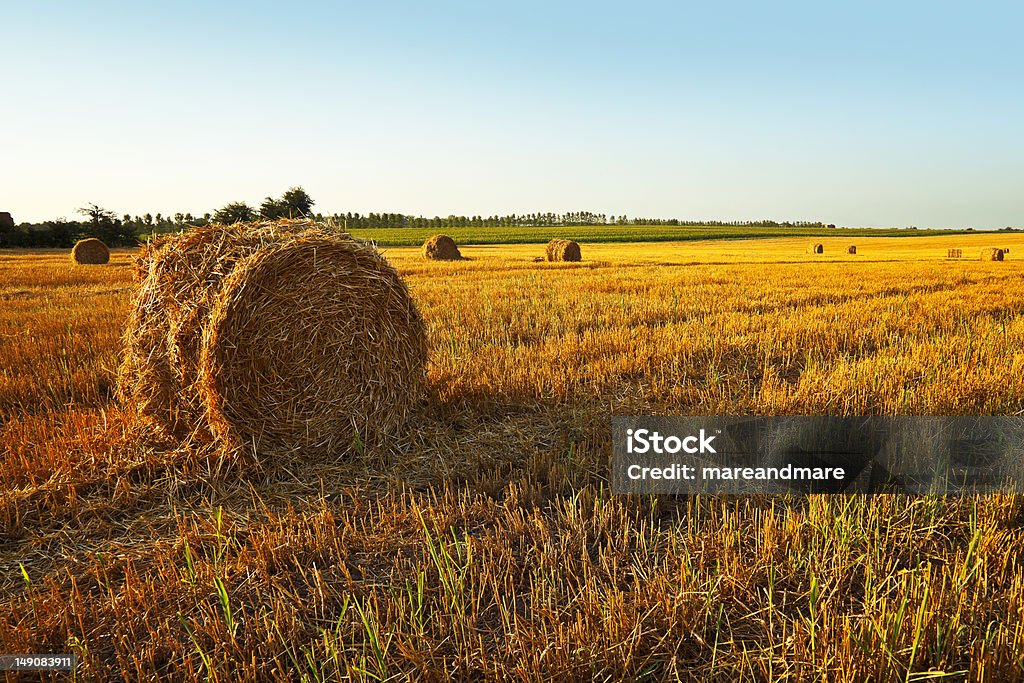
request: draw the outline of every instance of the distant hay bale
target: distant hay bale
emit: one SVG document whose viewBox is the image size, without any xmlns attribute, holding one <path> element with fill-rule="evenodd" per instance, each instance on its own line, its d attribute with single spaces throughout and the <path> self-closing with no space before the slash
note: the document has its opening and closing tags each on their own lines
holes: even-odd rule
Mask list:
<svg viewBox="0 0 1024 683">
<path fill-rule="evenodd" d="M 985 261 L 1003 261 L 1005 252 L 1002 248 L 986 248 L 981 250 L 980 260 Z"/>
<path fill-rule="evenodd" d="M 808 253 L 817 254 L 822 254 L 824 249 L 823 244 L 819 243 L 813 243 L 808 246 Z"/>
<path fill-rule="evenodd" d="M 857 254 L 857 247 L 853 245 L 852 245 L 848 247 L 848 254 L 855 255 Z"/>
<path fill-rule="evenodd" d="M 951 248 L 947 250 L 947 259 L 958 259 L 962 257 L 962 249 L 956 248 Z"/>
<path fill-rule="evenodd" d="M 230 452 L 245 450 L 263 458 L 302 451 L 314 455 L 339 455 L 350 451 L 359 438 L 393 433 L 404 423 L 422 388 L 425 377 L 426 344 L 424 324 L 401 278 L 373 247 L 305 220 L 203 227 L 171 237 L 146 255 L 145 278 L 137 292 L 125 336 L 125 356 L 119 378 L 119 396 L 168 433 L 208 440 Z"/>
<path fill-rule="evenodd" d="M 110 252 L 108 248 L 101 240 L 94 238 L 87 238 L 77 242 L 73 247 L 71 253 L 71 257 L 74 262 L 78 264 L 89 264 L 93 265 L 106 264 L 110 261 Z"/>
<path fill-rule="evenodd" d="M 455 242 L 450 236 L 444 235 L 434 235 L 426 240 L 422 247 L 422 251 L 425 258 L 433 260 L 460 260 L 463 258 Z"/>
<path fill-rule="evenodd" d="M 574 241 L 555 238 L 549 241 L 546 247 L 546 257 L 547 261 L 554 262 L 562 261 L 569 262 L 577 262 L 581 261 L 581 252 L 579 244 Z"/>
</svg>

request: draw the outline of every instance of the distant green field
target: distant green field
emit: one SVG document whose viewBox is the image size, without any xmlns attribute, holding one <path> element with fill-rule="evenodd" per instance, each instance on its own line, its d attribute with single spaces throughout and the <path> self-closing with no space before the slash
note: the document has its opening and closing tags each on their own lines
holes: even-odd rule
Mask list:
<svg viewBox="0 0 1024 683">
<path fill-rule="evenodd" d="M 880 228 L 858 228 L 845 229 L 731 226 L 712 227 L 704 226 L 636 226 L 596 225 L 564 227 L 451 228 L 389 228 L 351 231 L 355 236 L 372 240 L 383 246 L 413 246 L 422 244 L 430 235 L 441 233 L 449 235 L 459 244 L 508 244 L 545 243 L 553 238 L 572 239 L 581 242 L 639 242 L 754 239 L 802 236 L 843 237 L 906 237 L 960 233 L 965 231 L 947 231 Z"/>
</svg>

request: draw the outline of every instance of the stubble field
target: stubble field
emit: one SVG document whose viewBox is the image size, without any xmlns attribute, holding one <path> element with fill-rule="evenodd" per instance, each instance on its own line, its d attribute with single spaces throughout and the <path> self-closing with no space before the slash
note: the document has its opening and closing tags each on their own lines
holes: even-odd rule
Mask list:
<svg viewBox="0 0 1024 683">
<path fill-rule="evenodd" d="M 408 282 L 428 324 L 431 346 L 428 393 L 401 442 L 326 462 L 291 458 L 253 472 L 141 430 L 112 398 L 131 286 L 130 252 L 116 252 L 110 266 L 74 267 L 63 252 L 0 252 L 0 653 L 74 652 L 81 680 L 364 680 L 473 678 L 648 680 L 933 680 L 1018 680 L 1024 677 L 1024 501 L 1018 497 L 617 498 L 607 488 L 611 414 L 1021 414 L 1024 410 L 1024 255 L 1024 235 L 977 235 L 856 239 L 858 255 L 844 253 L 849 240 L 824 238 L 825 255 L 805 254 L 806 239 L 633 244 L 584 244 L 582 264 L 533 263 L 542 245 L 465 246 L 466 262 L 427 263 L 411 248 L 384 249 Z M 995 263 L 976 260 L 985 246 L 1010 247 L 1009 261 Z M 947 248 L 963 248 L 964 260 L 945 260 Z"/>
</svg>

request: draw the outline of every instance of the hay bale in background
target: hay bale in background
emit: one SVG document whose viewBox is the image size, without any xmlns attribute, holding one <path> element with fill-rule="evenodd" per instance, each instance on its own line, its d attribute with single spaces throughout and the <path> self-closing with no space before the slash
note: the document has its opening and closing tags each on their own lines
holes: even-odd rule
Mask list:
<svg viewBox="0 0 1024 683">
<path fill-rule="evenodd" d="M 819 243 L 814 243 L 808 246 L 808 253 L 817 254 L 823 254 L 823 244 Z"/>
<path fill-rule="evenodd" d="M 370 246 L 302 220 L 251 225 L 213 226 L 174 236 L 152 255 L 125 337 L 126 352 L 119 383 L 121 399 L 138 404 L 141 412 L 169 431 L 213 441 L 230 452 L 242 448 L 263 457 L 300 451 L 320 456 L 350 452 L 357 439 L 398 429 L 417 399 L 425 377 L 426 345 L 423 321 L 397 272 Z"/>
<path fill-rule="evenodd" d="M 434 235 L 426 240 L 422 248 L 422 252 L 425 258 L 433 260 L 460 260 L 463 258 L 455 242 L 450 236 L 444 235 Z"/>
<path fill-rule="evenodd" d="M 986 248 L 981 250 L 980 260 L 985 261 L 1004 261 L 1004 250 L 999 248 Z"/>
<path fill-rule="evenodd" d="M 575 241 L 559 239 L 551 239 L 546 247 L 546 257 L 547 261 L 554 262 L 562 261 L 569 262 L 577 262 L 581 261 L 581 252 L 579 244 Z"/>
<path fill-rule="evenodd" d="M 73 247 L 71 253 L 71 257 L 74 262 L 78 264 L 91 264 L 95 265 L 108 263 L 110 259 L 110 252 L 106 245 L 98 239 L 94 238 L 87 238 L 77 242 Z"/>
<path fill-rule="evenodd" d="M 857 254 L 857 247 L 853 245 L 852 245 L 848 247 L 848 254 L 855 255 Z"/>
</svg>

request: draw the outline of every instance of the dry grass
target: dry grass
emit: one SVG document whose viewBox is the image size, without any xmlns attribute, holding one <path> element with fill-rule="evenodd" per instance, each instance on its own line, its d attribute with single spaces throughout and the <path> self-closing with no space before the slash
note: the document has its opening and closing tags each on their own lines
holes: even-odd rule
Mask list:
<svg viewBox="0 0 1024 683">
<path fill-rule="evenodd" d="M 109 263 L 110 257 L 110 252 L 108 248 L 101 240 L 94 238 L 86 238 L 77 242 L 73 247 L 71 253 L 71 258 L 74 263 L 79 264 L 100 265 Z"/>
<path fill-rule="evenodd" d="M 981 249 L 984 235 L 954 240 L 864 240 L 856 260 L 838 243 L 818 262 L 794 258 L 801 240 L 685 245 L 588 245 L 588 263 L 551 269 L 528 261 L 534 247 L 465 247 L 469 261 L 446 265 L 423 260 L 417 248 L 389 250 L 421 309 L 433 342 L 427 403 L 418 413 L 412 442 L 372 445 L 349 461 L 294 458 L 254 475 L 173 440 L 138 431 L 109 395 L 121 327 L 129 312 L 130 254 L 116 251 L 110 269 L 74 269 L 61 252 L 1 253 L 0 480 L 0 652 L 78 652 L 83 680 L 313 680 L 415 678 L 810 680 L 1019 680 L 1024 674 L 1024 583 L 1020 578 L 1024 520 L 1019 496 L 949 499 L 903 497 L 626 499 L 609 496 L 606 483 L 611 412 L 758 414 L 1018 414 L 1024 411 L 1024 294 L 1018 262 L 945 261 L 946 248 Z"/>
</svg>

